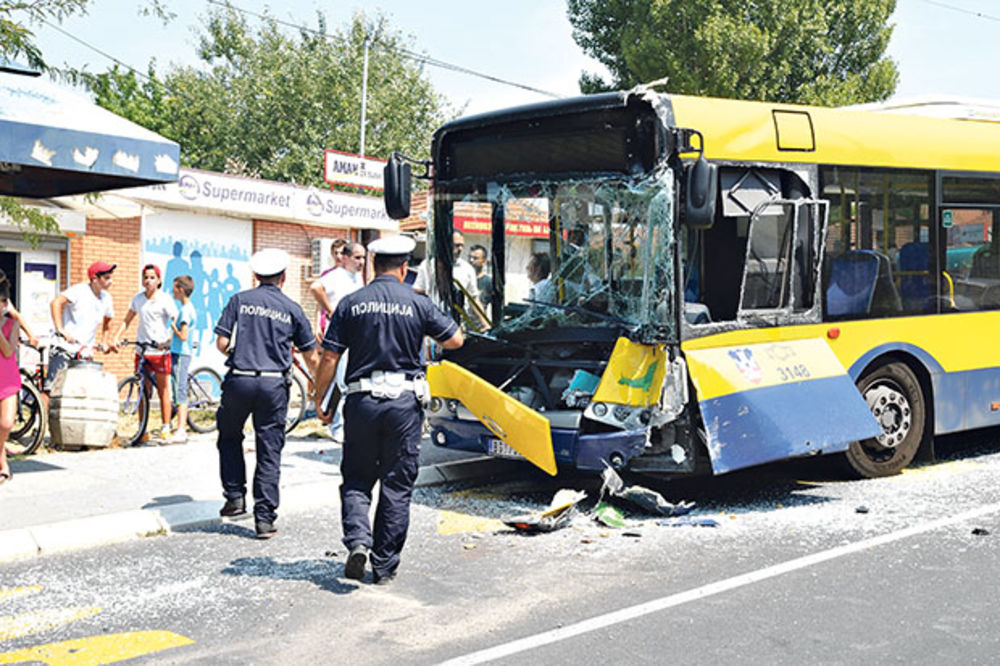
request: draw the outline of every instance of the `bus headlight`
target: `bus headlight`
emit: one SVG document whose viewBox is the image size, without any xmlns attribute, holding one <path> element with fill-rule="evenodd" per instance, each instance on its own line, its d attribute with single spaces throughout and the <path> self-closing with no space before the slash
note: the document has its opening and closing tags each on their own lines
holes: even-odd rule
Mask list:
<svg viewBox="0 0 1000 666">
<path fill-rule="evenodd" d="M 608 413 L 608 408 L 606 404 L 602 403 L 595 403 L 592 408 L 594 415 L 598 417 L 603 417 Z"/>
</svg>

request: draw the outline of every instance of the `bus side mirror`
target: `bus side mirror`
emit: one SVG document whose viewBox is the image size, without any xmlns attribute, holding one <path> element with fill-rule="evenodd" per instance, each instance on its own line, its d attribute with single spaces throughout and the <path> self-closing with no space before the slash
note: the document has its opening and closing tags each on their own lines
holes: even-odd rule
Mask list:
<svg viewBox="0 0 1000 666">
<path fill-rule="evenodd" d="M 708 229 L 713 225 L 715 217 L 718 188 L 717 166 L 708 162 L 702 154 L 694 163 L 688 166 L 686 173 L 685 224 L 689 227 L 695 229 Z"/>
<path fill-rule="evenodd" d="M 390 218 L 400 220 L 409 217 L 410 213 L 411 191 L 411 165 L 407 162 L 397 153 L 392 153 L 383 171 L 384 187 L 384 199 L 386 211 Z"/>
</svg>

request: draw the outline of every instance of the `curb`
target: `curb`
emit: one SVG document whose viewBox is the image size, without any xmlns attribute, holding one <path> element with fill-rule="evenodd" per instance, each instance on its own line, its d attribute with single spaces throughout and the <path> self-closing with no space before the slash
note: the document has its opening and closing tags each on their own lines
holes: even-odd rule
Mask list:
<svg viewBox="0 0 1000 666">
<path fill-rule="evenodd" d="M 223 523 L 218 513 L 222 499 L 190 501 L 151 508 L 132 510 L 50 523 L 36 526 L 0 531 L 0 563 L 127 541 L 138 538 L 188 531 Z M 424 487 L 480 478 L 486 478 L 510 472 L 520 465 L 517 461 L 481 457 L 420 467 L 415 487 Z M 283 510 L 298 510 L 314 508 L 332 503 L 337 497 L 336 485 L 329 480 L 295 485 L 281 489 Z"/>
</svg>

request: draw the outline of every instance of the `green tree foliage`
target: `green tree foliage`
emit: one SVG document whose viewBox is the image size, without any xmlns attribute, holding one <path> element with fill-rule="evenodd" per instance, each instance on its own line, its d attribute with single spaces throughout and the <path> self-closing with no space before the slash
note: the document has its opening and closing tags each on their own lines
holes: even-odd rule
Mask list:
<svg viewBox="0 0 1000 666">
<path fill-rule="evenodd" d="M 584 51 L 605 65 L 611 73 L 611 81 L 585 72 L 580 79 L 583 92 L 625 88 L 667 77 L 666 89 L 677 93 L 834 106 L 883 100 L 892 95 L 898 80 L 897 66 L 885 53 L 893 28 L 888 22 L 896 0 L 567 0 L 574 38 Z"/>
<path fill-rule="evenodd" d="M 47 68 L 42 55 L 34 41 L 34 34 L 30 26 L 41 22 L 53 20 L 58 22 L 73 13 L 84 13 L 90 0 L 0 0 L 0 56 L 11 60 L 24 59 L 30 66 L 40 69 Z"/>
<path fill-rule="evenodd" d="M 173 67 L 161 78 L 150 63 L 147 80 L 115 67 L 102 74 L 76 73 L 94 93 L 98 104 L 180 143 L 183 165 L 209 170 L 235 172 L 280 181 L 323 185 L 322 155 L 325 147 L 352 153 L 359 150 L 361 92 L 365 35 L 371 35 L 365 153 L 386 158 L 392 149 L 415 156 L 426 155 L 432 130 L 445 120 L 446 106 L 415 62 L 399 54 L 406 40 L 381 17 L 369 20 L 359 13 L 343 30 L 328 32 L 323 16 L 319 14 L 317 31 L 303 29 L 292 35 L 271 19 L 251 23 L 233 10 L 225 9 L 210 13 L 197 52 L 205 67 Z"/>
</svg>

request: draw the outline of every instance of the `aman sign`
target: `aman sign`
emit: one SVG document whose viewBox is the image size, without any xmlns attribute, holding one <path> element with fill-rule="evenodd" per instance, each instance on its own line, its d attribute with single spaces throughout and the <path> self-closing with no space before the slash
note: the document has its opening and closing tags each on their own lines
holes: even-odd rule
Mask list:
<svg viewBox="0 0 1000 666">
<path fill-rule="evenodd" d="M 324 181 L 332 185 L 340 185 L 379 190 L 383 189 L 383 172 L 386 162 L 378 159 L 327 149 L 324 155 Z"/>
</svg>

